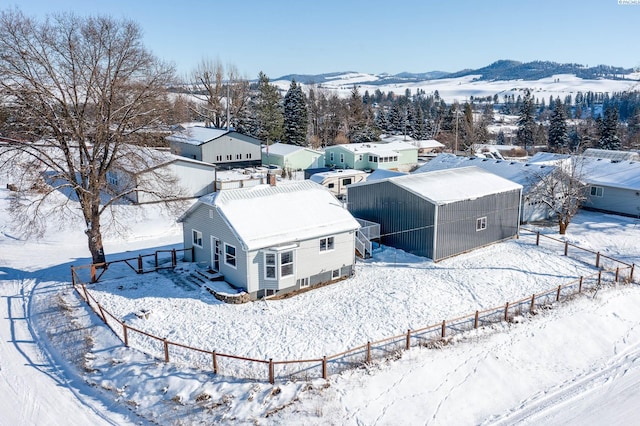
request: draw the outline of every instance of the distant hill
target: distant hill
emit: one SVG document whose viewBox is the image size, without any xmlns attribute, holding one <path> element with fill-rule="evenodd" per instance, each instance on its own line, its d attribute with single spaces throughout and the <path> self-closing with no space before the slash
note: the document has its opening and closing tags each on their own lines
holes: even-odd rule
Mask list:
<svg viewBox="0 0 640 426">
<path fill-rule="evenodd" d="M 633 69 L 604 65 L 589 67 L 579 64 L 567 63 L 563 64 L 549 61 L 536 61 L 524 63 L 512 60 L 499 60 L 487 66 L 476 69 L 467 69 L 451 73 L 440 71 L 433 71 L 418 73 L 403 72 L 395 75 L 385 74 L 374 75 L 349 71 L 313 75 L 293 74 L 283 76 L 273 80 L 288 81 L 294 79 L 298 82 L 306 84 L 321 84 L 331 82 L 337 79 L 344 79 L 344 75 L 356 76 L 358 84 L 377 85 L 399 84 L 447 78 L 456 78 L 468 76 L 478 76 L 476 80 L 490 81 L 503 80 L 537 80 L 559 74 L 573 74 L 580 78 L 590 80 L 603 78 L 616 80 L 625 79 L 625 75 L 632 73 Z"/>
</svg>

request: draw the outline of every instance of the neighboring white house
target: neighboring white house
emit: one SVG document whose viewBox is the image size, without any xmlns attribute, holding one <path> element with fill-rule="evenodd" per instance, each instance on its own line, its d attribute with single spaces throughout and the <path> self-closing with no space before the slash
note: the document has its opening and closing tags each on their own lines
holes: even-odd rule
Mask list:
<svg viewBox="0 0 640 426">
<path fill-rule="evenodd" d="M 588 185 L 587 198 L 582 204 L 584 208 L 635 217 L 640 217 L 640 162 L 630 161 L 620 161 L 589 157 L 579 157 L 582 180 Z"/>
<path fill-rule="evenodd" d="M 549 175 L 555 170 L 555 166 L 531 164 L 514 161 L 499 160 L 488 158 L 457 156 L 452 154 L 444 153 L 437 156 L 416 170 L 414 173 L 420 173 L 465 167 L 475 166 L 523 186 L 521 212 L 520 220 L 524 223 L 547 219 L 552 215 L 552 211 L 543 203 L 537 200 L 535 193 L 544 178 Z"/>
<path fill-rule="evenodd" d="M 345 196 L 347 185 L 361 182 L 366 180 L 369 175 L 365 172 L 360 170 L 348 169 L 339 169 L 330 171 L 317 173 L 310 176 L 310 180 L 319 184 L 327 188 L 331 193 L 340 198 Z"/>
<path fill-rule="evenodd" d="M 247 292 L 254 299 L 281 294 L 347 277 L 353 274 L 355 262 L 355 235 L 360 226 L 354 218 L 328 190 L 312 181 L 282 181 L 274 185 L 261 185 L 249 188 L 223 190 L 200 198 L 179 220 L 183 225 L 184 247 L 188 249 L 194 247 L 194 259 L 186 251 L 188 260 L 207 264 L 215 271 L 223 275 L 226 282 Z"/>
<path fill-rule="evenodd" d="M 227 168 L 236 168 L 256 166 L 261 165 L 261 140 L 230 130 L 199 126 L 191 126 L 182 128 L 166 138 L 169 142 L 171 151 L 173 154 L 218 165 Z"/>
<path fill-rule="evenodd" d="M 161 201 L 168 198 L 189 198 L 202 196 L 213 191 L 216 177 L 216 169 L 215 165 L 174 155 L 167 152 L 154 149 L 127 145 L 122 145 L 121 150 L 121 157 L 107 173 L 107 179 L 108 189 L 117 194 L 127 194 L 123 197 L 135 203 L 148 203 Z"/>
<path fill-rule="evenodd" d="M 640 153 L 631 151 L 610 150 L 591 148 L 587 148 L 582 154 L 582 156 L 587 157 L 591 157 L 595 158 L 606 159 L 616 161 L 640 161 Z"/>
<path fill-rule="evenodd" d="M 418 148 L 409 142 L 397 141 L 386 143 L 358 143 L 334 145 L 325 148 L 325 164 L 330 167 L 348 169 L 366 170 L 387 169 L 404 171 L 408 171 L 418 163 Z"/>
<path fill-rule="evenodd" d="M 279 142 L 271 145 L 266 145 L 262 147 L 262 165 L 274 165 L 287 170 L 304 170 L 314 168 L 324 167 L 325 161 L 323 152 L 317 151 L 304 147 L 295 145 L 280 143 Z"/>
</svg>

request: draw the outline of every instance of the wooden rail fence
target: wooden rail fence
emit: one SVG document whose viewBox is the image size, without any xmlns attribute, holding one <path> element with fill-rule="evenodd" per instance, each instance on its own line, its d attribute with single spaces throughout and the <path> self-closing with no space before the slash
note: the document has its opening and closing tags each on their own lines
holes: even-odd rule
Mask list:
<svg viewBox="0 0 640 426">
<path fill-rule="evenodd" d="M 516 316 L 532 314 L 538 309 L 554 303 L 565 301 L 575 295 L 588 291 L 596 291 L 606 283 L 633 282 L 635 264 L 630 264 L 533 231 L 526 231 L 535 234 L 536 245 L 540 245 L 541 241 L 562 245 L 564 255 L 570 254 L 569 248 L 591 255 L 598 272 L 566 283 L 539 293 L 495 307 L 476 311 L 467 315 L 447 320 L 414 330 L 409 329 L 400 334 L 364 344 L 333 355 L 301 360 L 289 360 L 257 359 L 193 347 L 162 338 L 128 325 L 100 305 L 79 276 L 78 271 L 89 268 L 92 283 L 97 282 L 105 271 L 114 263 L 124 263 L 137 273 L 151 272 L 163 268 L 175 267 L 177 250 L 169 250 L 171 266 L 159 264 L 158 253 L 115 261 L 105 265 L 71 266 L 72 285 L 78 293 L 123 342 L 125 346 L 137 346 L 133 340 L 155 344 L 164 361 L 169 362 L 173 357 L 201 368 L 211 369 L 214 373 L 240 378 L 260 380 L 266 376 L 272 385 L 276 379 L 292 380 L 319 377 L 327 379 L 329 375 L 369 363 L 376 359 L 395 356 L 401 351 L 409 350 L 413 346 L 431 346 L 440 344 L 449 337 L 488 325 L 512 320 Z M 154 266 L 146 270 L 142 264 L 142 259 L 154 256 Z M 615 268 L 604 269 L 602 265 L 603 259 L 616 264 Z M 96 270 L 103 271 L 97 275 Z"/>
</svg>

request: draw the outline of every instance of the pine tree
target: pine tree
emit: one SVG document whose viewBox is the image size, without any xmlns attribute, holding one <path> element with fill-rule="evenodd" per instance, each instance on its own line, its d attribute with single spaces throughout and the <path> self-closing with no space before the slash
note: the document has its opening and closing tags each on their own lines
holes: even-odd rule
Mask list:
<svg viewBox="0 0 640 426">
<path fill-rule="evenodd" d="M 617 108 L 609 106 L 605 109 L 604 118 L 598 121 L 599 135 L 598 147 L 601 149 L 616 150 L 620 149 L 621 143 L 617 134 L 618 118 L 618 113 Z"/>
<path fill-rule="evenodd" d="M 554 108 L 551 114 L 548 135 L 548 141 L 549 149 L 556 152 L 561 150 L 569 145 L 569 138 L 566 123 L 566 117 L 565 113 L 566 111 L 559 97 L 555 102 Z"/>
<path fill-rule="evenodd" d="M 301 146 L 307 146 L 307 140 L 308 113 L 306 99 L 301 87 L 293 79 L 290 86 L 284 98 L 284 125 L 283 142 L 290 144 Z"/>
<path fill-rule="evenodd" d="M 276 87 L 270 84 L 269 79 L 264 73 L 260 72 L 258 82 L 258 96 L 256 102 L 256 136 L 260 139 L 265 141 L 269 144 L 282 139 L 284 119 L 281 104 L 281 97 Z"/>
<path fill-rule="evenodd" d="M 525 95 L 521 104 L 519 117 L 517 121 L 518 129 L 517 136 L 518 140 L 523 146 L 525 150 L 534 146 L 534 138 L 536 129 L 534 115 L 534 105 L 532 100 L 530 91 L 526 89 Z"/>
<path fill-rule="evenodd" d="M 504 132 L 501 130 L 500 130 L 496 138 L 496 144 L 499 145 L 504 145 L 506 144 Z"/>
</svg>

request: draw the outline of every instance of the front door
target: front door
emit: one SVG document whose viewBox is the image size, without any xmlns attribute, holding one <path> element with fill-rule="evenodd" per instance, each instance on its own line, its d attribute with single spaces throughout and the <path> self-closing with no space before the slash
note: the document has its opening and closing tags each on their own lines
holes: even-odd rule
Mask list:
<svg viewBox="0 0 640 426">
<path fill-rule="evenodd" d="M 211 236 L 211 266 L 214 271 L 219 272 L 220 264 L 220 253 L 221 255 L 220 246 L 220 240 L 213 236 Z"/>
</svg>

